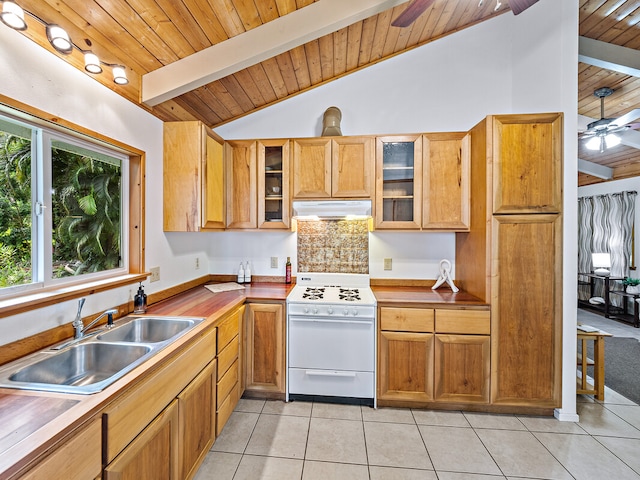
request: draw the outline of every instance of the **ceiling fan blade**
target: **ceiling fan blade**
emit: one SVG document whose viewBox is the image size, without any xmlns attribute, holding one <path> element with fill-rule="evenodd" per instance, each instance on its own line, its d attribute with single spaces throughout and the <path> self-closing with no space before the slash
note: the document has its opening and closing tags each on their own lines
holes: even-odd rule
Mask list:
<svg viewBox="0 0 640 480">
<path fill-rule="evenodd" d="M 509 4 L 512 11 L 516 16 L 521 13 L 537 2 L 539 0 L 509 0 Z"/>
<path fill-rule="evenodd" d="M 392 26 L 397 27 L 406 27 L 413 23 L 435 0 L 412 0 L 405 10 L 391 23 Z"/>
<path fill-rule="evenodd" d="M 617 127 L 621 127 L 639 118 L 640 118 L 640 109 L 634 109 L 622 116 L 612 120 L 610 123 L 611 126 L 616 125 Z"/>
</svg>

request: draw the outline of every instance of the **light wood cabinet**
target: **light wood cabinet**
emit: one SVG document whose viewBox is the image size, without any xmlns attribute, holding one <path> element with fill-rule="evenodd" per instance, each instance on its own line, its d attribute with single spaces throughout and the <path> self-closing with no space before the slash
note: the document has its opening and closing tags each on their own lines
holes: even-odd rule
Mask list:
<svg viewBox="0 0 640 480">
<path fill-rule="evenodd" d="M 401 332 L 381 331 L 379 335 L 379 345 L 378 400 L 390 400 L 416 402 L 424 402 L 433 400 L 433 343 L 434 335 L 430 333 Z"/>
<path fill-rule="evenodd" d="M 246 360 L 245 367 L 246 390 L 256 392 L 285 393 L 285 326 L 284 305 L 280 303 L 261 304 L 257 303 L 247 303 L 245 315 L 246 333 Z"/>
<path fill-rule="evenodd" d="M 163 231 L 199 231 L 205 229 L 223 229 L 225 225 L 225 205 L 223 151 L 222 143 L 215 138 L 213 132 L 199 121 L 169 122 L 164 123 L 163 190 Z"/>
<path fill-rule="evenodd" d="M 242 345 L 243 340 L 242 336 L 244 305 L 229 314 L 217 326 L 217 357 L 218 363 L 216 379 L 216 435 L 220 434 L 243 392 L 244 386 L 240 375 L 244 368 Z"/>
<path fill-rule="evenodd" d="M 324 137 L 293 140 L 293 183 L 292 195 L 293 199 L 352 198 L 371 198 L 373 191 L 373 137 Z"/>
<path fill-rule="evenodd" d="M 435 310 L 435 317 L 436 333 L 435 337 L 434 384 L 434 399 L 439 402 L 464 403 L 488 403 L 490 399 L 490 312 L 486 310 L 459 310 Z"/>
<path fill-rule="evenodd" d="M 493 201 L 493 214 L 529 213 L 560 213 L 562 208 L 562 115 L 555 113 L 530 115 L 503 115 L 490 117 L 492 125 L 493 180 L 494 184 Z"/>
<path fill-rule="evenodd" d="M 258 227 L 266 229 L 286 229 L 290 227 L 290 180 L 289 176 L 290 154 L 290 140 L 259 140 L 257 144 L 257 161 L 258 201 L 257 205 L 258 211 Z"/>
<path fill-rule="evenodd" d="M 98 418 L 89 422 L 86 426 L 82 427 L 75 432 L 50 454 L 19 478 L 26 480 L 35 480 L 46 479 L 50 480 L 85 479 L 93 479 L 100 475 L 101 467 L 102 421 Z"/>
<path fill-rule="evenodd" d="M 422 228 L 426 230 L 455 231 L 467 231 L 470 226 L 469 210 L 470 206 L 469 186 L 470 178 L 470 136 L 465 132 L 460 133 L 436 133 L 423 135 L 423 170 L 422 189 L 423 193 L 422 216 Z"/>
<path fill-rule="evenodd" d="M 164 409 L 104 470 L 104 480 L 147 479 L 156 479 L 177 480 L 181 478 L 179 473 L 178 408 L 178 401 L 175 400 Z"/>
<path fill-rule="evenodd" d="M 215 439 L 216 434 L 215 421 L 217 404 L 216 399 L 216 360 L 214 359 L 178 396 L 179 429 L 180 447 L 180 478 L 185 479 L 193 477 Z"/>
<path fill-rule="evenodd" d="M 562 113 L 489 116 L 470 131 L 471 166 L 472 170 L 471 195 L 474 200 L 470 209 L 471 225 L 469 232 L 456 234 L 456 279 L 466 291 L 491 303 L 491 403 L 496 405 L 550 409 L 560 406 L 561 399 L 562 313 L 562 187 Z"/>
<path fill-rule="evenodd" d="M 225 142 L 224 150 L 226 182 L 227 228 L 249 229 L 257 227 L 257 172 L 256 141 L 229 141 Z"/>
<path fill-rule="evenodd" d="M 376 147 L 375 228 L 382 229 L 421 229 L 422 182 L 422 136 L 418 135 L 408 136 L 397 136 L 376 137 Z"/>
</svg>

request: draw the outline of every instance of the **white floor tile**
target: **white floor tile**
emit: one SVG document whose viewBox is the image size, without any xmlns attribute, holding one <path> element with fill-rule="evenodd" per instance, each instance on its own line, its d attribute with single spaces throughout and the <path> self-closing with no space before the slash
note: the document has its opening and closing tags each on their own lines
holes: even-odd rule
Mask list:
<svg viewBox="0 0 640 480">
<path fill-rule="evenodd" d="M 294 459 L 244 455 L 240 463 L 236 474 L 233 480 L 299 480 L 302 476 L 303 461 Z"/>
<path fill-rule="evenodd" d="M 309 424 L 309 418 L 283 415 L 273 415 L 261 414 L 245 451 L 245 453 L 253 455 L 263 455 L 277 457 L 283 457 L 303 459 L 305 454 Z"/>
<path fill-rule="evenodd" d="M 369 471 L 367 465 L 361 465 L 338 463 L 323 462 L 306 460 L 304 463 L 302 480 L 369 480 Z"/>
<path fill-rule="evenodd" d="M 438 480 L 438 477 L 434 471 L 427 470 L 411 469 L 392 467 L 370 466 L 369 468 L 371 480 Z"/>
<path fill-rule="evenodd" d="M 225 425 L 223 430 L 212 446 L 211 450 L 232 453 L 243 453 L 248 443 L 259 417 L 257 413 L 251 413 L 234 411 Z"/>
<path fill-rule="evenodd" d="M 194 480 L 232 480 L 242 457 L 241 454 L 218 452 L 209 452 L 205 458 L 194 478 Z"/>
<path fill-rule="evenodd" d="M 305 459 L 329 462 L 367 464 L 367 457 L 363 426 L 362 421 L 318 418 L 311 418 Z"/>
<path fill-rule="evenodd" d="M 417 426 L 404 424 L 369 422 L 364 423 L 367 453 L 369 465 L 400 467 L 424 469 L 433 469 L 432 465 Z"/>
</svg>

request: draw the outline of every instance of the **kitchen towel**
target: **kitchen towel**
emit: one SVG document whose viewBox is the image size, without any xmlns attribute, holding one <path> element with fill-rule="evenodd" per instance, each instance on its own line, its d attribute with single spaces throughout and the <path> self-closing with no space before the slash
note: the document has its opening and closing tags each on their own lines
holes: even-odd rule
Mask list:
<svg viewBox="0 0 640 480">
<path fill-rule="evenodd" d="M 229 283 L 224 283 L 209 285 L 205 285 L 205 288 L 209 289 L 211 292 L 216 293 L 235 290 L 244 289 L 244 287 L 234 282 L 227 282 Z"/>
</svg>

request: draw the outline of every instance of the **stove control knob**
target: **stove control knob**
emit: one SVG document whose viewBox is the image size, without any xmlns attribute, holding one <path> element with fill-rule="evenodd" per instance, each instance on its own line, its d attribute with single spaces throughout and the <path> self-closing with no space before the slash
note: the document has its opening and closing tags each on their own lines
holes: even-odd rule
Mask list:
<svg viewBox="0 0 640 480">
<path fill-rule="evenodd" d="M 313 314 L 318 314 L 318 308 L 314 308 L 313 310 Z"/>
<path fill-rule="evenodd" d="M 309 308 L 305 307 L 303 310 L 304 313 L 307 314 L 309 313 Z"/>
<path fill-rule="evenodd" d="M 345 308 L 343 311 L 343 315 L 348 315 L 348 309 Z"/>
<path fill-rule="evenodd" d="M 333 314 L 333 309 L 330 307 L 327 312 L 329 315 Z"/>
<path fill-rule="evenodd" d="M 358 310 L 356 309 L 354 309 L 352 313 L 353 316 L 357 316 L 358 314 Z"/>
</svg>

